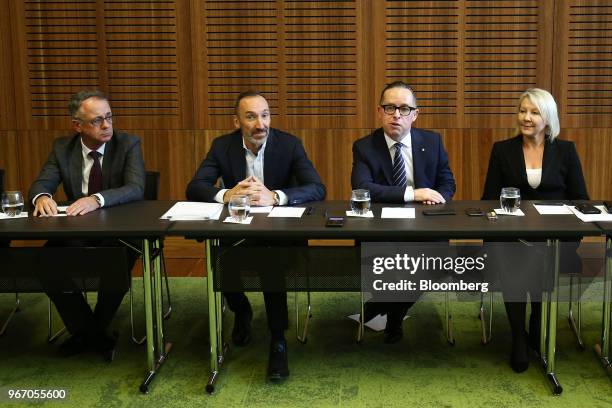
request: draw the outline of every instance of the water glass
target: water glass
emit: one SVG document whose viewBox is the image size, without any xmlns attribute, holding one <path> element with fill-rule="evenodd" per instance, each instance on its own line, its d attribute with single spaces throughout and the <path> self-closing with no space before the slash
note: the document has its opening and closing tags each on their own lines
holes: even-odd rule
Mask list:
<svg viewBox="0 0 612 408">
<path fill-rule="evenodd" d="M 510 187 L 505 187 L 507 188 L 502 188 L 500 196 L 500 202 L 501 208 L 505 211 L 509 213 L 513 213 L 519 209 L 521 200 L 520 191 L 518 188 Z"/>
<path fill-rule="evenodd" d="M 1 200 L 1 207 L 3 212 L 8 216 L 12 217 L 20 215 L 23 210 L 24 204 L 22 195 L 20 191 L 6 191 L 2 193 Z"/>
<path fill-rule="evenodd" d="M 369 190 L 363 189 L 357 189 L 352 191 L 351 198 L 351 209 L 354 214 L 359 215 L 364 215 L 369 212 L 371 203 L 370 194 Z"/>
<path fill-rule="evenodd" d="M 246 195 L 235 195 L 231 197 L 229 202 L 228 207 L 230 215 L 233 220 L 238 222 L 242 222 L 248 217 L 250 210 L 250 198 Z"/>
</svg>

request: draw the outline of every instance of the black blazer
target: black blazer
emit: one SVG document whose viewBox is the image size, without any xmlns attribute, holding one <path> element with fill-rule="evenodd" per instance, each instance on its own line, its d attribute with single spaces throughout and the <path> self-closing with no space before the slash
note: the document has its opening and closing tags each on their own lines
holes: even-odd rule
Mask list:
<svg viewBox="0 0 612 408">
<path fill-rule="evenodd" d="M 356 141 L 353 145 L 353 163 L 351 177 L 351 184 L 354 189 L 362 188 L 370 191 L 372 201 L 387 203 L 404 203 L 405 187 L 393 186 L 392 159 L 381 127 L 371 134 Z M 452 199 L 456 189 L 454 178 L 448 162 L 448 156 L 443 146 L 440 134 L 420 129 L 412 128 L 411 133 L 413 164 L 414 188 L 430 188 L 437 191 L 448 201 Z"/>
<path fill-rule="evenodd" d="M 264 154 L 264 184 L 270 190 L 282 190 L 287 196 L 289 205 L 321 200 L 325 198 L 326 191 L 317 172 L 308 158 L 300 140 L 294 136 L 276 129 L 270 128 Z M 219 137 L 214 140 L 210 150 L 187 187 L 186 195 L 189 200 L 195 201 L 214 202 L 214 198 L 220 189 L 214 185 L 221 176 L 225 188 L 232 188 L 239 182 L 246 178 L 246 160 L 241 131 L 238 129 L 233 132 Z"/>
<path fill-rule="evenodd" d="M 492 149 L 482 199 L 487 200 L 498 200 L 502 187 L 516 187 L 520 189 L 522 199 L 531 200 L 570 200 L 589 199 L 579 158 L 573 142 L 557 139 L 551 142 L 547 139 L 545 143 L 542 167 L 542 178 L 539 186 L 534 190 L 528 183 L 522 146 L 523 140 L 522 134 L 515 137 L 495 143 Z"/>
</svg>

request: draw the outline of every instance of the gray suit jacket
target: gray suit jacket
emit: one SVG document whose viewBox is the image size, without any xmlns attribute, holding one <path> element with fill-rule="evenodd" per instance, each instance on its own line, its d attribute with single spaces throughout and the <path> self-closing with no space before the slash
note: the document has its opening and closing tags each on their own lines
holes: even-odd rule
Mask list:
<svg viewBox="0 0 612 408">
<path fill-rule="evenodd" d="M 112 139 L 106 145 L 102 168 L 103 190 L 99 193 L 104 197 L 105 207 L 111 206 L 143 199 L 145 180 L 145 171 L 139 138 L 122 132 L 114 131 Z M 65 193 L 71 202 L 84 196 L 81 190 L 83 161 L 80 135 L 76 134 L 72 137 L 61 138 L 56 140 L 51 153 L 29 191 L 29 202 L 37 195 L 43 193 L 54 194 L 60 183 L 63 183 Z"/>
</svg>

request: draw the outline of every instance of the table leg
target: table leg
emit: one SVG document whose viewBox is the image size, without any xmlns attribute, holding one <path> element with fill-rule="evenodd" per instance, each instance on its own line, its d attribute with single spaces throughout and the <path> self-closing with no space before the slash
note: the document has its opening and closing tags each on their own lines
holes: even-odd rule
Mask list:
<svg viewBox="0 0 612 408">
<path fill-rule="evenodd" d="M 555 371 L 556 365 L 555 361 L 556 345 L 556 333 L 558 306 L 560 254 L 560 241 L 556 239 L 552 241 L 553 251 L 553 283 L 552 288 L 547 298 L 547 304 L 543 303 L 542 308 L 546 308 L 548 312 L 547 327 L 547 333 L 541 332 L 541 346 L 546 338 L 546 353 L 542 354 L 543 358 L 543 363 L 546 370 L 546 376 L 551 384 L 554 396 L 562 393 L 563 389 L 557 378 Z M 550 239 L 547 243 L 551 244 Z"/>
<path fill-rule="evenodd" d="M 166 359 L 168 353 L 171 347 L 171 343 L 164 344 L 161 288 L 161 279 L 160 244 L 158 239 L 151 241 L 144 238 L 142 254 L 144 287 L 146 336 L 147 360 L 148 371 L 143 382 L 139 388 L 142 393 L 148 393 L 150 384 Z M 154 270 L 152 274 L 151 267 L 154 263 Z"/>
<path fill-rule="evenodd" d="M 207 383 L 205 389 L 208 394 L 212 394 L 215 390 L 215 385 L 218 378 L 227 348 L 223 343 L 222 328 L 222 310 L 221 301 L 222 293 L 214 290 L 214 261 L 212 254 L 214 248 L 219 246 L 219 240 L 213 239 L 206 239 L 206 246 L 207 281 L 208 303 L 209 326 L 210 348 L 210 367 L 211 373 Z"/>
<path fill-rule="evenodd" d="M 612 374 L 612 362 L 610 359 L 610 335 L 612 328 L 612 237 L 608 236 L 606 239 L 606 255 L 604 275 L 603 302 L 601 344 L 594 345 L 594 350 L 599 357 L 603 366 L 609 374 Z"/>
</svg>

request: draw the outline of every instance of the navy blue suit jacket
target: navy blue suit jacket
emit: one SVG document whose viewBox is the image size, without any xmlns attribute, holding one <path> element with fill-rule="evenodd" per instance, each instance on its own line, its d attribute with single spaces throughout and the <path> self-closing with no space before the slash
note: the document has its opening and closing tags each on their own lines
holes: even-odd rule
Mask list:
<svg viewBox="0 0 612 408">
<path fill-rule="evenodd" d="M 276 129 L 270 128 L 264 154 L 264 184 L 270 190 L 281 190 L 288 196 L 288 204 L 293 205 L 311 201 L 324 200 L 326 191 L 317 172 L 308 158 L 300 140 L 294 136 Z M 186 195 L 189 200 L 195 201 L 214 202 L 215 195 L 219 192 L 220 188 L 215 186 L 218 179 L 222 178 L 224 187 L 231 189 L 239 182 L 246 178 L 246 160 L 241 131 L 238 129 L 233 132 L 219 137 L 214 140 L 210 150 L 187 187 Z"/>
<path fill-rule="evenodd" d="M 356 141 L 353 145 L 353 162 L 351 178 L 352 189 L 369 189 L 372 202 L 395 203 L 404 203 L 405 187 L 393 186 L 392 161 L 382 128 L 378 128 L 371 134 Z M 437 191 L 448 201 L 452 199 L 456 189 L 454 177 L 448 163 L 448 156 L 443 146 L 440 134 L 420 129 L 412 128 L 411 133 L 413 164 L 414 188 L 430 188 Z"/>
<path fill-rule="evenodd" d="M 499 199 L 501 188 L 506 187 L 516 187 L 520 189 L 522 199 L 531 200 L 567 200 L 589 199 L 579 158 L 573 142 L 557 139 L 553 142 L 546 140 L 544 150 L 542 168 L 542 175 L 540 184 L 535 190 L 528 184 L 523 150 L 522 135 L 495 143 L 492 149 L 482 199 L 487 200 L 494 200 Z"/>
</svg>

